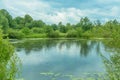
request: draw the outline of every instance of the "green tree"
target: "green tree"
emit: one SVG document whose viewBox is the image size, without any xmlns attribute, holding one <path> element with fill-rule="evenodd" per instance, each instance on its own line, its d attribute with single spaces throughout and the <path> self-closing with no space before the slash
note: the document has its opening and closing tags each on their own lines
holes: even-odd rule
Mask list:
<svg viewBox="0 0 120 80">
<path fill-rule="evenodd" d="M 41 20 L 35 20 L 31 22 L 30 28 L 36 27 L 41 28 L 45 26 L 45 23 Z"/>
<path fill-rule="evenodd" d="M 31 32 L 29 28 L 25 27 L 26 28 L 21 29 L 22 33 L 24 33 L 26 35 L 30 34 Z"/>
<path fill-rule="evenodd" d="M 18 60 L 17 56 L 15 56 L 14 52 L 14 48 L 7 40 L 3 40 L 2 37 L 2 33 L 0 29 L 0 79 L 3 80 L 15 80 L 16 74 L 19 68 L 17 68 L 18 64 L 17 65 Z"/>
<path fill-rule="evenodd" d="M 68 32 L 68 31 L 73 29 L 73 26 L 69 23 L 67 23 L 66 26 L 66 32 Z"/>
<path fill-rule="evenodd" d="M 93 26 L 91 21 L 86 17 L 82 18 L 81 17 L 80 22 L 75 26 L 78 27 L 83 27 L 81 28 L 85 31 L 92 29 Z"/>
<path fill-rule="evenodd" d="M 94 23 L 94 26 L 97 27 L 101 27 L 101 23 L 100 20 L 96 20 Z"/>
<path fill-rule="evenodd" d="M 67 37 L 74 38 L 74 37 L 78 37 L 77 31 L 73 29 L 71 31 L 70 29 L 67 33 Z"/>
<path fill-rule="evenodd" d="M 3 33 L 7 33 L 8 27 L 9 29 L 9 24 L 7 18 L 3 17 L 5 16 L 0 15 L 0 24 L 2 27 Z"/>
<path fill-rule="evenodd" d="M 77 37 L 82 37 L 83 33 L 83 31 L 81 27 L 78 27 L 77 29 L 76 27 Z"/>
<path fill-rule="evenodd" d="M 25 23 L 24 18 L 20 17 L 16 17 L 13 21 L 16 21 L 12 24 L 14 25 L 14 23 L 17 24 L 17 28 L 20 29 L 22 29 L 25 25 Z"/>
<path fill-rule="evenodd" d="M 55 30 L 58 30 L 58 26 L 56 24 L 52 24 L 51 26 L 55 32 Z"/>
<path fill-rule="evenodd" d="M 11 21 L 11 17 L 7 11 L 3 9 L 1 10 L 0 11 L 0 25 L 2 26 L 3 32 L 3 33 L 7 33 L 7 31 L 9 27 L 10 24 L 8 23 Z"/>
<path fill-rule="evenodd" d="M 49 33 L 48 34 L 52 32 L 53 30 L 54 29 L 50 26 L 48 25 L 44 27 L 45 33 Z"/>
<path fill-rule="evenodd" d="M 32 28 L 32 32 L 35 33 L 45 33 L 45 32 L 44 28 Z"/>
<path fill-rule="evenodd" d="M 61 23 L 63 22 L 59 22 L 58 27 L 59 27 L 59 31 L 63 33 L 66 33 L 67 31 L 66 27 Z"/>
<path fill-rule="evenodd" d="M 26 14 L 24 18 L 25 19 L 25 23 L 31 23 L 33 20 L 31 16 L 27 14 Z"/>
<path fill-rule="evenodd" d="M 56 31 L 51 31 L 53 32 L 48 33 L 48 37 L 52 38 L 56 38 L 60 37 L 60 33 L 57 29 Z"/>
<path fill-rule="evenodd" d="M 20 31 L 11 29 L 9 29 L 8 32 L 8 38 L 17 39 L 21 39 L 25 37 L 25 34 Z"/>
<path fill-rule="evenodd" d="M 5 16 L 7 19 L 9 23 L 9 27 L 10 25 L 11 27 L 12 17 L 7 10 L 3 9 L 1 9 L 0 11 L 1 15 L 2 13 L 4 17 Z"/>
</svg>

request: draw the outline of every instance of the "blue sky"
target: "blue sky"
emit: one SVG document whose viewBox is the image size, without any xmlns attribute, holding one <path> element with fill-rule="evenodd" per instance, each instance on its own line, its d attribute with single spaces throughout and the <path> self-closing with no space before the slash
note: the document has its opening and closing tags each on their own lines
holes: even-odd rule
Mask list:
<svg viewBox="0 0 120 80">
<path fill-rule="evenodd" d="M 0 9 L 4 9 L 8 10 L 13 17 L 20 16 L 24 16 L 25 14 L 29 14 L 35 19 L 40 19 L 47 23 L 57 23 L 61 21 L 65 24 L 65 23 L 69 22 L 72 23 L 76 23 L 81 19 L 79 18 L 87 16 L 93 21 L 98 19 L 102 21 L 107 21 L 111 19 L 118 19 L 119 21 L 120 9 L 120 0 L 0 0 Z"/>
</svg>

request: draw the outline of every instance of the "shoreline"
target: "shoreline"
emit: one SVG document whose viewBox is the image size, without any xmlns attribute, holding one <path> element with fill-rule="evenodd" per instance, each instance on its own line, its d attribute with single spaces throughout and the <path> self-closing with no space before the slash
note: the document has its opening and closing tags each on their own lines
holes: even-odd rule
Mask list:
<svg viewBox="0 0 120 80">
<path fill-rule="evenodd" d="M 52 40 L 50 39 L 55 40 L 110 40 L 114 38 L 24 38 L 22 39 L 8 39 L 10 42 L 19 41 L 34 40 Z"/>
</svg>

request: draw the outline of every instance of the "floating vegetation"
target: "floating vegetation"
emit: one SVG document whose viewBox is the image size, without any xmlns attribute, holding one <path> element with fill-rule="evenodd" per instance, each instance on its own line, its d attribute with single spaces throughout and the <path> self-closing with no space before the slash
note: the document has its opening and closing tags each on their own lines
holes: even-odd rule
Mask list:
<svg viewBox="0 0 120 80">
<path fill-rule="evenodd" d="M 39 74 L 46 77 L 50 77 L 51 75 L 51 79 L 49 80 L 56 80 L 60 79 L 63 80 L 61 79 L 74 80 L 103 80 L 106 78 L 104 76 L 106 75 L 102 73 L 91 73 L 93 74 L 89 73 L 84 73 L 80 75 L 82 76 L 77 76 L 70 74 L 54 73 L 55 72 L 44 72 Z"/>
<path fill-rule="evenodd" d="M 53 75 L 55 74 L 51 72 L 47 72 L 45 73 L 41 73 L 39 74 L 46 76 Z"/>
<path fill-rule="evenodd" d="M 17 80 L 26 80 L 22 78 L 18 79 L 14 79 Z"/>
</svg>

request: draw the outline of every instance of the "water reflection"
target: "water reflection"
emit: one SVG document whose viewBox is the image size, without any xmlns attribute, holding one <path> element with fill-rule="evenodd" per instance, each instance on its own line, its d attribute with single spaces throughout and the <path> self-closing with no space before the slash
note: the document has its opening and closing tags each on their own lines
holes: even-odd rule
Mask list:
<svg viewBox="0 0 120 80">
<path fill-rule="evenodd" d="M 56 80 L 77 80 L 72 78 L 84 78 L 84 80 L 88 80 L 85 78 L 92 76 L 97 76 L 96 73 L 104 73 L 104 66 L 102 62 L 101 58 L 99 55 L 99 53 L 103 53 L 104 51 L 107 55 L 107 52 L 105 52 L 103 43 L 100 41 L 92 40 L 63 40 L 53 39 L 42 39 L 40 40 L 28 40 L 18 43 L 14 43 L 14 45 L 16 48 L 16 52 L 17 52 L 19 57 L 20 57 L 23 64 L 22 77 L 26 80 L 34 80 L 32 79 L 39 80 L 52 80 L 53 78 L 57 78 L 54 76 L 60 74 L 59 78 L 55 79 Z M 72 76 L 70 77 L 65 77 L 67 76 Z M 56 75 L 51 75 L 54 74 Z M 92 75 L 93 74 L 95 75 Z"/>
<path fill-rule="evenodd" d="M 44 50 L 42 49 L 48 50 L 54 47 L 58 47 L 60 51 L 61 50 L 64 48 L 67 48 L 68 50 L 71 49 L 71 48 L 73 45 L 77 47 L 78 49 L 79 47 L 79 50 L 80 56 L 84 56 L 85 58 L 90 52 L 91 54 L 91 50 L 94 48 L 97 48 L 94 50 L 98 50 L 95 52 L 100 53 L 101 50 L 100 49 L 101 42 L 97 41 L 93 41 L 83 40 L 60 40 L 46 39 L 43 40 L 43 39 L 39 40 L 29 40 L 21 43 L 13 44 L 16 46 L 16 50 L 19 51 L 23 50 L 24 49 L 26 54 L 28 54 L 32 51 L 39 51 Z"/>
<path fill-rule="evenodd" d="M 109 80 L 120 80 L 120 75 L 119 77 L 120 73 L 120 40 L 110 40 L 108 41 L 104 41 L 104 42 L 106 46 L 106 50 L 109 51 L 109 58 L 106 58 L 103 54 L 102 56 L 104 63 L 106 67 L 107 76 L 109 77 L 105 77 Z"/>
<path fill-rule="evenodd" d="M 94 40 L 72 40 L 46 39 L 43 39 L 39 40 L 27 40 L 19 43 L 15 43 L 14 46 L 16 47 L 16 51 L 23 62 L 23 64 L 22 77 L 26 80 L 34 80 L 32 79 L 39 80 L 63 80 L 79 80 L 83 79 L 84 80 L 89 80 L 86 78 L 91 77 L 92 77 L 92 80 L 97 80 L 98 78 L 101 80 L 119 80 L 120 78 L 120 54 L 120 41 L 118 40 L 106 40 L 102 41 Z M 97 75 L 95 75 L 99 73 L 103 73 L 102 77 L 100 77 Z"/>
</svg>

